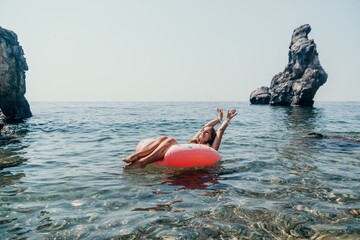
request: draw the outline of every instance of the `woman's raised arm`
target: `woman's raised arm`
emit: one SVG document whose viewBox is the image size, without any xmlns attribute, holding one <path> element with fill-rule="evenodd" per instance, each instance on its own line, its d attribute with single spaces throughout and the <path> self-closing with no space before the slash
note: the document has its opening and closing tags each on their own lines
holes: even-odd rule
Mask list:
<svg viewBox="0 0 360 240">
<path fill-rule="evenodd" d="M 212 120 L 203 126 L 206 127 L 213 127 L 222 121 L 223 117 L 223 110 L 221 108 L 217 108 L 217 119 Z"/>
<path fill-rule="evenodd" d="M 225 120 L 222 124 L 217 131 L 217 133 L 214 141 L 211 147 L 217 150 L 219 149 L 222 138 L 223 135 L 226 129 L 229 124 L 230 120 L 237 115 L 236 110 L 237 109 L 231 109 L 229 110 L 228 110 L 226 119 Z"/>
<path fill-rule="evenodd" d="M 221 108 L 217 108 L 217 118 L 210 121 L 201 128 L 194 136 L 191 140 L 191 141 L 197 138 L 197 137 L 201 130 L 205 127 L 213 127 L 221 122 L 223 118 L 223 110 Z"/>
</svg>

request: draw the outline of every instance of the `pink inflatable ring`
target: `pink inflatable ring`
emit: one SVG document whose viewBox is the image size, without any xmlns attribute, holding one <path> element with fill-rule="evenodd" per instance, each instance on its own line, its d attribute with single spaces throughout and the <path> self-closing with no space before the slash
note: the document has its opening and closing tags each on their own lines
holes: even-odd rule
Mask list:
<svg viewBox="0 0 360 240">
<path fill-rule="evenodd" d="M 153 164 L 169 167 L 182 168 L 197 167 L 215 164 L 216 163 L 221 160 L 221 156 L 217 151 L 210 147 L 200 144 L 178 144 L 170 147 L 166 153 L 164 159 L 154 162 Z M 141 141 L 140 141 L 136 148 L 136 151 L 140 151 L 148 142 L 153 139 L 146 139 Z"/>
</svg>

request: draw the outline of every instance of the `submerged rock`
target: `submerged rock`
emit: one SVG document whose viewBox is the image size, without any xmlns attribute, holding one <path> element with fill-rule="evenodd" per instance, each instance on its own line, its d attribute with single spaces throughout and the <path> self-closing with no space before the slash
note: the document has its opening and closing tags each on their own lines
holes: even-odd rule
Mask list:
<svg viewBox="0 0 360 240">
<path fill-rule="evenodd" d="M 3 113 L 6 117 L 8 121 L 17 120 L 21 120 L 32 116 L 29 104 L 24 95 L 26 91 L 25 76 L 25 72 L 28 68 L 22 47 L 19 44 L 16 34 L 13 32 L 0 27 L 0 107 Z"/>
<path fill-rule="evenodd" d="M 319 139 L 327 137 L 323 135 L 324 134 L 313 132 L 310 133 L 304 136 L 304 138 L 315 138 Z"/>
<path fill-rule="evenodd" d="M 253 104 L 266 104 L 286 106 L 291 105 L 308 106 L 312 106 L 314 102 L 313 100 L 318 89 L 322 85 L 326 82 L 328 76 L 320 64 L 316 47 L 314 40 L 309 40 L 307 35 L 311 30 L 310 25 L 306 24 L 294 30 L 289 48 L 290 49 L 288 55 L 289 56 L 288 63 L 283 72 L 276 74 L 271 81 L 269 94 L 263 93 L 261 93 L 264 88 L 262 87 L 252 92 L 250 98 L 250 102 Z M 260 92 L 255 98 L 254 94 Z"/>
<path fill-rule="evenodd" d="M 330 143 L 338 145 L 344 147 L 360 147 L 360 140 L 358 136 L 359 135 L 346 135 L 348 134 L 342 135 L 325 135 L 320 133 L 314 132 L 310 132 L 312 133 L 309 133 L 304 136 L 304 139 L 309 139 L 320 140 L 324 139 L 327 140 L 331 140 L 331 142 Z"/>
</svg>

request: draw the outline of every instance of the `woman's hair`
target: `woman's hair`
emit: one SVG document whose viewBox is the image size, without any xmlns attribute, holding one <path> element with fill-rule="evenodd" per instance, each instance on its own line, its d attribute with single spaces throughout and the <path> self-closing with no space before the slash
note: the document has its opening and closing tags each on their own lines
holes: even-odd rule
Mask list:
<svg viewBox="0 0 360 240">
<path fill-rule="evenodd" d="M 216 136 L 216 132 L 214 128 L 212 126 L 211 129 L 211 136 L 210 140 L 205 144 L 209 144 L 211 146 L 214 141 Z M 198 144 L 199 142 L 199 140 L 196 136 L 196 138 L 189 141 L 189 143 L 191 143 Z"/>
<path fill-rule="evenodd" d="M 212 145 L 212 144 L 214 141 L 216 136 L 216 132 L 214 128 L 212 126 L 211 131 L 211 139 L 207 142 L 211 147 Z"/>
</svg>

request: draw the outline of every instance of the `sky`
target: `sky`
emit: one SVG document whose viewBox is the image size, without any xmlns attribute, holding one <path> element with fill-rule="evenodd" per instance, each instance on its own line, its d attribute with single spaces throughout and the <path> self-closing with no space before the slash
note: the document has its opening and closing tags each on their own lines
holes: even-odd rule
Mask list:
<svg viewBox="0 0 360 240">
<path fill-rule="evenodd" d="M 316 42 L 321 65 L 328 74 L 327 82 L 319 89 L 315 97 L 315 101 L 360 101 L 360 81 L 359 77 L 360 61 L 360 0 L 305 0 L 301 1 L 287 0 L 126 0 L 0 0 L 0 26 L 15 32 L 24 50 L 29 69 L 26 73 L 26 97 L 30 102 L 35 101 L 248 101 L 252 91 L 262 86 L 269 86 L 274 75 L 283 71 L 288 61 L 288 50 L 293 30 L 303 24 L 310 24 L 312 29 L 308 37 Z"/>
</svg>

